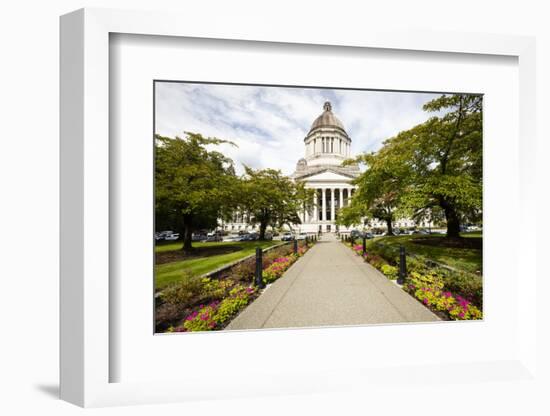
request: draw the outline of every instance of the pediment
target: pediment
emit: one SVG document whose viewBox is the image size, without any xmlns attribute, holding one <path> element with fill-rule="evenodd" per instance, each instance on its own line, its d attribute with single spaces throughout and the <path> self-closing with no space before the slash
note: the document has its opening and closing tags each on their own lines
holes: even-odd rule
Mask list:
<svg viewBox="0 0 550 416">
<path fill-rule="evenodd" d="M 303 175 L 297 175 L 296 178 L 298 180 L 317 181 L 348 181 L 356 177 L 353 175 L 328 168 L 319 171 L 313 172 Z"/>
</svg>

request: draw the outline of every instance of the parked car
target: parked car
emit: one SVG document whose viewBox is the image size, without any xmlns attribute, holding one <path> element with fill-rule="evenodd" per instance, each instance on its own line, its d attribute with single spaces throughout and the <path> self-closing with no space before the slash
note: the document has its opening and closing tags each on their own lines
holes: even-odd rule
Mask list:
<svg viewBox="0 0 550 416">
<path fill-rule="evenodd" d="M 296 235 L 295 239 L 298 240 L 305 240 L 307 236 L 307 234 L 305 233 L 300 233 Z"/>
<path fill-rule="evenodd" d="M 155 240 L 158 241 L 166 241 L 164 240 L 170 241 L 175 239 L 170 237 L 170 236 L 174 235 L 175 233 L 172 231 L 162 231 L 160 232 L 156 232 L 155 235 Z M 179 234 L 176 234 L 178 236 L 176 239 L 180 237 L 179 236 Z"/>
<path fill-rule="evenodd" d="M 192 236 L 192 241 L 196 242 L 205 241 L 206 241 L 207 237 L 207 235 L 202 233 L 193 233 Z"/>
<path fill-rule="evenodd" d="M 164 238 L 165 241 L 174 241 L 178 240 L 180 236 L 179 233 L 171 233 L 173 234 L 166 235 Z"/>
<path fill-rule="evenodd" d="M 253 233 L 248 233 L 240 235 L 238 241 L 253 241 L 258 239 L 258 238 L 257 234 Z"/>
<path fill-rule="evenodd" d="M 223 237 L 219 234 L 212 234 L 208 236 L 207 236 L 205 241 L 208 242 L 219 242 L 223 241 Z"/>
<path fill-rule="evenodd" d="M 273 234 L 269 232 L 266 232 L 264 236 L 264 239 L 267 240 L 273 240 Z"/>
<path fill-rule="evenodd" d="M 291 233 L 284 233 L 281 239 L 283 241 L 290 241 L 294 240 L 294 235 Z"/>
<path fill-rule="evenodd" d="M 350 237 L 354 238 L 358 238 L 361 237 L 361 232 L 359 230 L 355 229 L 350 231 Z"/>
</svg>

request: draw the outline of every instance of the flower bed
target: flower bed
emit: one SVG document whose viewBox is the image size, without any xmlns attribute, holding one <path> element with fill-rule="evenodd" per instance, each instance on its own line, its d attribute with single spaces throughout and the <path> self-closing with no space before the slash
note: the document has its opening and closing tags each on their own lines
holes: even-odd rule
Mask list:
<svg viewBox="0 0 550 416">
<path fill-rule="evenodd" d="M 474 280 L 464 274 L 445 271 L 429 267 L 425 264 L 416 260 L 407 260 L 407 267 L 408 274 L 403 289 L 441 317 L 450 320 L 475 320 L 482 319 L 482 287 L 481 280 Z M 395 280 L 398 276 L 397 258 L 384 250 L 370 250 L 363 255 L 362 245 L 355 245 L 347 244 L 354 252 L 385 275 L 388 279 Z"/>
<path fill-rule="evenodd" d="M 255 259 L 251 258 L 244 261 L 227 270 L 225 274 L 216 279 L 194 276 L 188 274 L 178 283 L 164 290 L 157 301 L 155 321 L 157 332 L 187 332 L 219 330 L 224 328 L 235 316 L 260 295 L 261 291 L 256 287 L 251 285 L 254 277 Z M 264 283 L 269 284 L 280 278 L 287 269 L 312 246 L 311 242 L 308 246 L 302 241 L 295 255 L 290 244 L 264 253 L 263 260 L 263 273 Z"/>
<path fill-rule="evenodd" d="M 443 278 L 436 271 L 426 274 L 422 274 L 418 272 L 411 272 L 408 276 L 407 280 L 403 288 L 426 306 L 435 311 L 441 312 L 452 320 L 469 320 L 482 319 L 482 311 L 470 301 L 459 295 L 455 295 L 449 291 L 445 289 L 445 284 Z"/>
</svg>

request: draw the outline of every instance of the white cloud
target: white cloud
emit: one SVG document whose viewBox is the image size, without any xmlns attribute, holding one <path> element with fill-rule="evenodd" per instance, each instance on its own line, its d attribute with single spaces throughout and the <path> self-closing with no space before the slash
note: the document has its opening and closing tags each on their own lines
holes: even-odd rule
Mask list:
<svg viewBox="0 0 550 416">
<path fill-rule="evenodd" d="M 352 151 L 356 153 L 378 149 L 385 139 L 428 119 L 430 115 L 422 110 L 422 105 L 438 95 L 419 93 L 269 87 L 158 82 L 156 86 L 156 112 L 155 117 L 156 133 L 167 136 L 182 136 L 186 130 L 233 141 L 239 148 L 222 144 L 221 150 L 235 161 L 237 171 L 242 173 L 242 163 L 257 168 L 279 168 L 286 174 L 292 173 L 298 159 L 304 156 L 303 140 L 315 118 L 322 113 L 323 103 L 328 100 L 332 102 L 333 111 L 343 123 L 352 140 Z"/>
</svg>

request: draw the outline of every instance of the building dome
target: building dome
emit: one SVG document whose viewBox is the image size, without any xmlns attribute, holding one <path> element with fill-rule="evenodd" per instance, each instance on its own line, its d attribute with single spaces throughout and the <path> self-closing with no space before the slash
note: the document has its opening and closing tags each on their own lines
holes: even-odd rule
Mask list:
<svg viewBox="0 0 550 416">
<path fill-rule="evenodd" d="M 332 109 L 331 102 L 325 102 L 323 107 L 324 109 L 323 113 L 318 117 L 316 118 L 311 127 L 310 132 L 317 128 L 326 127 L 336 127 L 341 129 L 345 131 L 344 127 L 341 121 L 333 114 Z"/>
<path fill-rule="evenodd" d="M 296 166 L 296 170 L 299 171 L 303 171 L 307 169 L 307 163 L 306 159 L 302 158 L 300 159 L 299 159 Z"/>
</svg>

